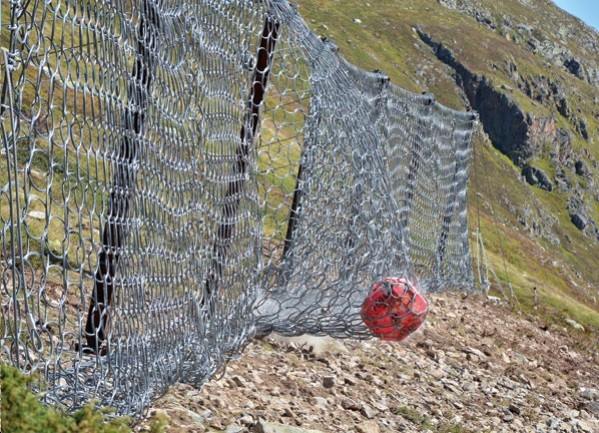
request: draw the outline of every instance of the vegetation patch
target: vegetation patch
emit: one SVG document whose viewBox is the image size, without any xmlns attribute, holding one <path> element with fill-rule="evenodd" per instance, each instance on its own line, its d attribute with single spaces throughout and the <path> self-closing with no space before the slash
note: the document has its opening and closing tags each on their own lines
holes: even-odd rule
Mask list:
<svg viewBox="0 0 599 433">
<path fill-rule="evenodd" d="M 0 368 L 0 374 L 2 390 L 2 427 L 3 431 L 15 433 L 128 433 L 132 431 L 128 424 L 132 420 L 128 418 L 112 418 L 110 409 L 96 410 L 91 403 L 71 415 L 64 414 L 41 403 L 38 398 L 44 394 L 35 395 L 30 390 L 35 378 L 23 375 L 15 368 L 3 364 Z M 158 419 L 152 422 L 151 433 L 162 433 L 164 426 L 164 420 Z"/>
</svg>

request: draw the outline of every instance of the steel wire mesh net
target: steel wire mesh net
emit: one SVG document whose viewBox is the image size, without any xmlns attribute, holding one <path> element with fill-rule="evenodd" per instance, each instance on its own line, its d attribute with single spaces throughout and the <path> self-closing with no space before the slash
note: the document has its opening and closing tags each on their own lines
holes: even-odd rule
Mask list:
<svg viewBox="0 0 599 433">
<path fill-rule="evenodd" d="M 390 277 L 409 277 L 421 290 L 474 289 L 467 237 L 466 198 L 471 136 L 477 117 L 442 107 L 429 95 L 414 95 L 391 84 L 383 74 L 363 71 L 342 59 L 333 43 L 323 41 L 310 31 L 294 6 L 284 1 L 178 1 L 172 0 L 14 2 L 2 11 L 2 62 L 0 186 L 1 358 L 25 371 L 39 371 L 47 402 L 72 411 L 92 399 L 116 407 L 119 414 L 138 414 L 177 380 L 200 386 L 243 349 L 253 333 L 315 334 L 367 338 L 374 334 L 360 313 L 373 284 Z"/>
</svg>

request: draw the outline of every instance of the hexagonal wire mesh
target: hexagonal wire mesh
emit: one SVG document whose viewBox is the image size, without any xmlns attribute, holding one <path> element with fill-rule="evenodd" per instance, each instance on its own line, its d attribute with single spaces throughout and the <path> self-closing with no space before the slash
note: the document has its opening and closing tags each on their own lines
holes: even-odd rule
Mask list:
<svg viewBox="0 0 599 433">
<path fill-rule="evenodd" d="M 476 115 L 444 109 L 429 95 L 414 95 L 393 85 L 382 73 L 368 73 L 344 61 L 331 42 L 324 42 L 309 30 L 294 6 L 283 0 L 266 1 L 88 0 L 53 2 L 13 2 L 2 18 L 2 63 L 0 189 L 1 358 L 25 371 L 39 371 L 47 402 L 72 411 L 94 398 L 102 405 L 115 405 L 118 414 L 137 414 L 177 380 L 200 386 L 243 349 L 251 334 L 275 331 L 290 335 L 306 333 L 365 338 L 373 335 L 360 318 L 360 308 L 372 284 L 388 276 L 409 275 L 425 290 L 474 289 L 467 237 L 466 189 Z"/>
</svg>

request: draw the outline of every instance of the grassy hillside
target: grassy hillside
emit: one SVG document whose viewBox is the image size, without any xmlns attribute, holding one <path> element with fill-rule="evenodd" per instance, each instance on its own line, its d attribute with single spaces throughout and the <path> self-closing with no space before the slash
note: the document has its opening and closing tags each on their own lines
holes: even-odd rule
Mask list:
<svg viewBox="0 0 599 433">
<path fill-rule="evenodd" d="M 547 44 L 554 43 L 575 57 L 596 64 L 599 57 L 582 44 L 589 38 L 599 40 L 599 34 L 581 27 L 580 22 L 547 2 L 507 0 L 492 2 L 457 1 L 457 9 L 444 7 L 436 0 L 385 0 L 372 3 L 352 0 L 302 0 L 299 10 L 315 32 L 334 41 L 348 60 L 367 70 L 382 69 L 397 84 L 415 92 L 432 92 L 441 103 L 457 109 L 471 106 L 466 87 L 459 81 L 463 74 L 441 61 L 431 47 L 420 36 L 421 31 L 451 52 L 455 61 L 475 77 L 489 81 L 494 92 L 504 95 L 532 119 L 540 119 L 569 134 L 572 153 L 592 167 L 599 158 L 597 102 L 599 95 L 596 86 L 576 76 L 563 65 L 553 63 L 540 50 L 535 53 L 525 35 Z M 566 173 L 572 184 L 569 189 L 555 188 L 550 192 L 522 181 L 521 167 L 496 148 L 484 133 L 477 138 L 469 195 L 469 214 L 472 234 L 480 223 L 489 262 L 506 290 L 510 282 L 523 309 L 534 308 L 533 288 L 537 287 L 539 294 L 537 310 L 560 323 L 570 317 L 590 329 L 599 329 L 599 274 L 595 271 L 599 260 L 599 241 L 590 230 L 584 233 L 575 227 L 567 208 L 573 194 L 581 197 L 588 209 L 588 218 L 599 222 L 599 208 L 595 190 L 569 167 L 570 161 L 555 159 L 556 143 L 539 133 L 538 148 L 527 162 L 542 169 L 551 178 L 561 171 Z M 560 110 L 554 100 L 545 100 L 527 89 L 523 83 L 538 83 L 544 79 L 553 82 L 571 110 Z M 585 33 L 585 38 L 573 36 L 565 29 Z M 579 126 L 581 118 L 586 125 L 586 139 Z M 598 174 L 593 170 L 591 185 Z M 500 287 L 492 280 L 494 291 Z M 532 141 L 535 131 L 531 128 Z"/>
</svg>

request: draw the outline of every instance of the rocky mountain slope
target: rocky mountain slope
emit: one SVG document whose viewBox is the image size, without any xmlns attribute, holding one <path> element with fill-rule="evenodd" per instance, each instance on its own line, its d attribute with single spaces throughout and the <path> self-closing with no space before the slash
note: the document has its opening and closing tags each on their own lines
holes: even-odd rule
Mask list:
<svg viewBox="0 0 599 433">
<path fill-rule="evenodd" d="M 444 294 L 431 296 L 432 309 L 425 328 L 403 343 L 386 343 L 375 340 L 363 342 L 351 340 L 270 338 L 250 344 L 238 360 L 231 362 L 222 378 L 210 382 L 200 391 L 184 385 L 175 387 L 149 410 L 148 418 L 135 427 L 135 431 L 146 431 L 151 417 L 160 417 L 166 422 L 166 432 L 235 432 L 308 433 L 463 432 L 599 432 L 599 342 L 589 340 L 582 332 L 571 327 L 561 328 L 506 304 L 497 304 L 482 297 Z"/>
<path fill-rule="evenodd" d="M 498 277 L 489 274 L 492 294 L 510 300 L 497 305 L 481 296 L 431 295 L 431 312 L 425 328 L 405 343 L 309 340 L 306 346 L 270 339 L 251 343 L 237 361 L 231 362 L 223 376 L 198 390 L 182 385 L 173 388 L 149 410 L 148 417 L 161 416 L 168 432 L 298 432 L 309 429 L 319 432 L 579 432 L 599 432 L 599 172 L 599 34 L 545 0 L 298 0 L 301 13 L 316 32 L 334 41 L 348 60 L 365 69 L 385 71 L 395 83 L 415 92 L 432 92 L 440 102 L 457 109 L 474 109 L 480 113 L 481 133 L 476 139 L 469 198 L 473 258 L 477 251 L 477 233 L 481 231 L 489 265 Z M 150 429 L 147 418 L 135 427 L 139 432 Z M 484 286 L 486 273 L 477 274 Z"/>
<path fill-rule="evenodd" d="M 599 33 L 545 0 L 380 0 L 376 2 L 349 0 L 299 0 L 300 12 L 317 33 L 335 42 L 347 59 L 365 69 L 385 71 L 395 83 L 415 92 L 432 92 L 440 102 L 457 109 L 472 109 L 480 112 L 481 132 L 476 141 L 469 196 L 473 258 L 482 253 L 476 242 L 481 232 L 488 261 L 497 278 L 490 274 L 491 293 L 510 300 L 497 305 L 481 296 L 432 295 L 432 310 L 425 328 L 405 343 L 307 340 L 305 345 L 272 339 L 251 343 L 238 360 L 231 363 L 221 379 L 210 382 L 201 392 L 182 385 L 173 389 L 149 411 L 149 416 L 162 416 L 167 422 L 167 431 L 288 432 L 571 432 L 599 432 L 599 192 Z M 476 271 L 484 286 L 486 273 Z M 135 428 L 144 431 L 147 419 Z"/>
<path fill-rule="evenodd" d="M 419 37 L 433 48 L 438 59 L 453 68 L 470 105 L 480 113 L 484 129 L 494 145 L 517 166 L 522 168 L 522 174 L 530 185 L 553 192 L 554 187 L 565 191 L 567 196 L 567 208 L 572 224 L 590 237 L 599 240 L 599 231 L 593 210 L 598 199 L 595 190 L 598 164 L 592 145 L 597 138 L 597 128 L 599 96 L 596 90 L 599 79 L 599 33 L 579 20 L 573 19 L 553 7 L 551 2 L 519 1 L 527 13 L 519 15 L 514 8 L 513 14 L 507 13 L 495 3 L 470 1 L 456 2 L 439 1 L 442 5 L 458 10 L 494 32 L 499 34 L 525 53 L 534 55 L 534 63 L 541 59 L 545 71 L 539 74 L 520 73 L 518 63 L 527 63 L 526 59 L 508 61 L 502 75 L 509 80 L 513 88 L 502 82 L 498 88 L 492 84 L 492 76 L 475 74 L 459 61 L 451 49 L 422 30 L 418 30 Z M 543 146 L 548 147 L 550 168 L 554 170 L 553 178 L 540 167 L 534 167 L 535 159 L 543 159 Z M 529 108 L 517 103 L 519 96 L 537 104 Z M 591 93 L 578 93 L 587 90 L 589 84 Z M 509 97 L 516 92 L 521 94 Z"/>
</svg>

